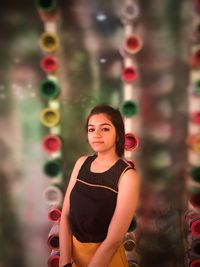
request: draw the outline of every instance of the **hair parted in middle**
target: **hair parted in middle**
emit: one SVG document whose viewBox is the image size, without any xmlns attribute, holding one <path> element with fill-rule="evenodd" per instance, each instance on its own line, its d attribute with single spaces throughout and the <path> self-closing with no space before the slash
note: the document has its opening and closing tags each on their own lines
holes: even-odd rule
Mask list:
<svg viewBox="0 0 200 267">
<path fill-rule="evenodd" d="M 124 122 L 121 114 L 119 110 L 112 107 L 108 105 L 104 104 L 101 104 L 94 107 L 93 108 L 89 114 L 86 120 L 86 129 L 87 131 L 89 119 L 94 115 L 99 114 L 105 114 L 112 123 L 114 125 L 116 132 L 116 152 L 119 157 L 122 157 L 124 154 L 125 133 L 125 131 Z"/>
</svg>

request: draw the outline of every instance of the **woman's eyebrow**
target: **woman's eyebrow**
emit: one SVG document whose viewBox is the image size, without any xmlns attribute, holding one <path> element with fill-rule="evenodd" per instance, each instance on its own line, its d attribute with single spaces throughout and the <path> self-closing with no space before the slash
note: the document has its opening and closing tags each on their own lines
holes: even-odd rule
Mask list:
<svg viewBox="0 0 200 267">
<path fill-rule="evenodd" d="M 103 123 L 99 125 L 102 126 L 106 126 L 104 125 L 113 126 L 111 124 L 107 123 Z M 88 124 L 88 128 L 90 126 L 94 126 L 96 125 L 90 124 Z"/>
</svg>

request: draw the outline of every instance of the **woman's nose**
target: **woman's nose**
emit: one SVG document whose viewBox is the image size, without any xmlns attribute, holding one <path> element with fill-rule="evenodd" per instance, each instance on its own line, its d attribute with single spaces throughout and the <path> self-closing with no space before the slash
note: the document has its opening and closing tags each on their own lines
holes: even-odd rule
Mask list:
<svg viewBox="0 0 200 267">
<path fill-rule="evenodd" d="M 99 137 L 100 135 L 100 130 L 99 129 L 95 129 L 94 134 L 95 137 Z"/>
</svg>

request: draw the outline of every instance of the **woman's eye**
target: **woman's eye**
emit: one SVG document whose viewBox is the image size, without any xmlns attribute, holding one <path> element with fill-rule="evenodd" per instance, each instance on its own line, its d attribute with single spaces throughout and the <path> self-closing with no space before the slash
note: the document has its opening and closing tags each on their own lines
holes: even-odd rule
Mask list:
<svg viewBox="0 0 200 267">
<path fill-rule="evenodd" d="M 93 132 L 95 130 L 92 128 L 88 128 L 88 132 Z"/>
<path fill-rule="evenodd" d="M 106 131 L 105 132 L 110 130 L 108 129 L 110 128 L 102 128 L 102 131 Z"/>
</svg>

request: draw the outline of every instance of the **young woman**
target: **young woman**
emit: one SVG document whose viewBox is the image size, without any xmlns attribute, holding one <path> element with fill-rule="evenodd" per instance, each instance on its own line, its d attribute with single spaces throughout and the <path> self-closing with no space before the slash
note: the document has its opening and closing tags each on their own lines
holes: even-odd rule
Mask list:
<svg viewBox="0 0 200 267">
<path fill-rule="evenodd" d="M 139 194 L 139 178 L 134 168 L 123 159 L 125 135 L 123 119 L 119 111 L 107 105 L 100 105 L 93 108 L 87 119 L 86 123 L 88 139 L 89 143 L 95 154 L 91 156 L 83 156 L 78 159 L 73 169 L 64 200 L 61 217 L 59 238 L 60 242 L 60 256 L 59 267 L 128 267 L 128 264 L 123 246 L 123 240 L 134 215 L 137 206 Z"/>
</svg>

